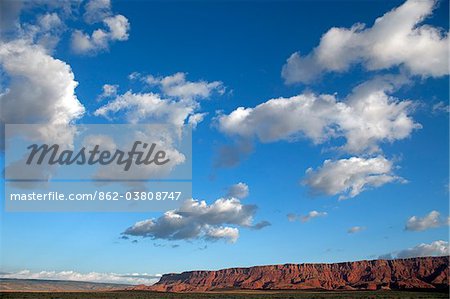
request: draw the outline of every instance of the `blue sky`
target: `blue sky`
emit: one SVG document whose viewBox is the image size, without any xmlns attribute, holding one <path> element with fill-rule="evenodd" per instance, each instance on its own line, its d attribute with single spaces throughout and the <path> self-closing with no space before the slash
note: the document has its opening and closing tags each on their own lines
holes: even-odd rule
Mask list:
<svg viewBox="0 0 450 299">
<path fill-rule="evenodd" d="M 1 269 L 13 277 L 73 278 L 60 272 L 97 273 L 86 279 L 108 281 L 126 273 L 148 273 L 151 279 L 154 274 L 189 270 L 286 263 L 345 261 L 376 258 L 380 256 L 437 255 L 448 252 L 448 174 L 449 156 L 448 103 L 448 1 L 422 1 L 424 7 L 412 1 L 344 1 L 222 2 L 102 1 L 104 10 L 95 12 L 96 22 L 86 17 L 89 1 L 73 3 L 69 9 L 61 4 L 36 7 L 31 0 L 18 9 L 5 2 L 18 19 L 11 19 L 0 42 L 0 66 L 5 77 L 0 81 L 3 123 L 25 122 L 27 115 L 15 118 L 16 111 L 6 102 L 9 85 L 17 77 L 25 77 L 21 84 L 29 84 L 36 70 L 19 73 L 6 50 L 22 53 L 35 46 L 42 50 L 42 55 L 31 59 L 56 58 L 69 66 L 78 84 L 73 94 L 79 101 L 65 99 L 70 121 L 77 123 L 125 123 L 138 106 L 131 103 L 109 120 L 97 111 L 129 91 L 139 95 L 154 91 L 166 101 L 186 100 L 195 113 L 208 113 L 195 129 L 193 135 L 193 197 L 210 205 L 227 194 L 229 187 L 240 182 L 248 186 L 249 196 L 235 198 L 237 206 L 256 205 L 257 209 L 251 216 L 253 225 L 267 220 L 271 225 L 256 229 L 237 221 L 225 221 L 221 225 L 239 229 L 239 238 L 208 238 L 201 234 L 189 239 L 143 238 L 133 232 L 128 240 L 120 239 L 121 233 L 139 221 L 161 217 L 162 213 L 12 213 L 1 210 Z M 208 94 L 175 98 L 164 87 L 164 80 L 179 72 L 186 73 L 180 84 L 220 82 L 218 87 L 207 86 Z M 357 106 L 362 96 L 354 90 L 358 85 L 377 81 L 374 102 L 386 100 L 379 112 L 367 113 Z M 413 28 L 402 28 L 414 18 L 394 13 L 388 26 L 372 30 L 375 20 L 394 9 L 406 5 L 421 18 Z M 36 33 L 25 24 L 37 24 L 40 17 L 53 12 L 59 17 L 48 28 L 41 24 Z M 88 35 L 100 27 L 108 36 L 96 43 L 93 38 L 75 41 L 76 31 Z M 241 154 L 241 159 L 232 165 L 222 163 L 225 147 Z M 309 101 L 327 106 L 332 112 L 322 112 L 302 106 Z M 104 84 L 117 85 L 115 92 L 99 100 Z M 341 28 L 325 45 L 320 38 L 334 27 Z M 233 117 L 237 107 L 244 107 L 248 115 L 239 120 Z M 117 21 L 124 31 L 114 32 L 105 20 Z M 327 123 L 318 134 L 314 129 L 320 120 Z M 366 29 L 348 30 L 358 23 L 366 23 Z M 31 103 L 18 99 L 14 105 L 24 107 Z M 118 15 L 124 16 L 129 27 L 120 22 Z M 54 104 L 51 95 L 42 106 Z M 301 53 L 294 60 L 286 61 L 295 52 Z M 290 108 L 278 110 L 280 103 L 288 104 Z M 138 122 L 147 123 L 151 115 L 147 115 Z M 129 75 L 136 72 L 140 77 L 130 80 Z M 84 113 L 72 113 L 82 105 Z M 388 87 L 377 86 L 381 78 Z M 374 126 L 364 132 L 367 122 Z M 353 137 L 357 146 L 348 146 Z M 332 98 L 322 103 L 325 94 Z M 334 167 L 324 166 L 327 159 Z M 340 43 L 349 34 L 351 39 Z M 363 190 L 356 190 L 361 181 Z M 383 44 L 385 40 L 399 43 Z M 143 280 L 128 280 L 134 284 Z M 307 98 L 291 98 L 300 95 Z"/>
</svg>

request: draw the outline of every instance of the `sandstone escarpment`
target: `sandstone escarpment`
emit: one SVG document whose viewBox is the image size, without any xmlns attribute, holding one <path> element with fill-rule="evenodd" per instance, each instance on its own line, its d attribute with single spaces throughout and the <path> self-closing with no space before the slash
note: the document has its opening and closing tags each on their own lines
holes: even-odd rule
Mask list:
<svg viewBox="0 0 450 299">
<path fill-rule="evenodd" d="M 215 271 L 191 271 L 178 274 L 166 274 L 162 276 L 159 282 L 152 286 L 137 286 L 136 289 L 158 291 L 181 292 L 199 292 L 228 289 L 281 290 L 304 290 L 308 289 L 341 290 L 414 289 L 448 289 L 449 269 L 449 256 L 444 257 L 430 257 L 388 260 L 377 260 L 349 262 L 326 264 L 293 264 L 262 266 L 258 266 L 246 268 L 232 268 Z"/>
</svg>

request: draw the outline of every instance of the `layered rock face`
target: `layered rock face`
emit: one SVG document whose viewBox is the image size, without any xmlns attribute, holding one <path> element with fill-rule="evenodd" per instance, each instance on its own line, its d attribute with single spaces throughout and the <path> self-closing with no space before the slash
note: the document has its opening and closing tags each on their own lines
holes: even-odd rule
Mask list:
<svg viewBox="0 0 450 299">
<path fill-rule="evenodd" d="M 448 289 L 449 283 L 449 256 L 443 257 L 431 257 L 389 260 L 378 260 L 349 262 L 329 264 L 292 264 L 265 266 L 259 266 L 247 268 L 233 268 L 214 271 L 191 271 L 178 274 L 166 274 L 162 276 L 159 282 L 152 286 L 136 286 L 135 289 L 171 292 L 198 292 L 231 289 L 276 290 L 303 290 L 312 289 L 335 290 L 417 289 Z"/>
</svg>

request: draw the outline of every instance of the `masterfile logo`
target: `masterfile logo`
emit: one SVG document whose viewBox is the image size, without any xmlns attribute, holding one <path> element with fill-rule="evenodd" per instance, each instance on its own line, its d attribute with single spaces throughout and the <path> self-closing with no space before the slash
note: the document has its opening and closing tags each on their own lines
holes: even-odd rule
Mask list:
<svg viewBox="0 0 450 299">
<path fill-rule="evenodd" d="M 6 125 L 5 162 L 5 194 L 7 210 L 16 211 L 78 211 L 127 211 L 164 210 L 177 207 L 184 200 L 191 197 L 192 159 L 191 130 L 187 127 L 182 129 L 159 124 L 139 125 L 87 125 L 58 127 L 43 125 Z"/>
<path fill-rule="evenodd" d="M 34 143 L 26 148 L 31 150 L 26 163 L 28 165 L 35 163 L 41 165 L 48 154 L 49 156 L 47 162 L 51 165 L 69 165 L 73 164 L 82 165 L 92 165 L 96 164 L 105 165 L 114 164 L 119 165 L 123 165 L 125 171 L 129 170 L 132 164 L 141 165 L 141 164 L 148 165 L 152 164 L 159 165 L 167 164 L 170 160 L 164 150 L 154 150 L 158 147 L 156 143 L 149 144 L 141 141 L 134 141 L 131 151 L 124 151 L 117 149 L 113 152 L 106 150 L 100 150 L 101 145 L 96 144 L 92 150 L 88 150 L 83 146 L 80 151 L 76 153 L 72 150 L 64 150 L 60 152 L 60 146 L 57 144 L 50 145 L 46 144 L 39 145 Z M 139 150 L 140 146 L 143 150 Z"/>
</svg>

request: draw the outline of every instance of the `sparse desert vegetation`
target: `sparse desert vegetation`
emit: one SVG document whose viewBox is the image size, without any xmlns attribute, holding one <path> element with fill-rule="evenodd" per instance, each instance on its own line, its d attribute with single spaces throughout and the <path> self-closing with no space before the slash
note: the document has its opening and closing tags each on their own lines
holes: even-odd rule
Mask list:
<svg viewBox="0 0 450 299">
<path fill-rule="evenodd" d="M 338 292 L 311 292 L 307 291 L 283 292 L 248 292 L 204 293 L 164 293 L 140 291 L 118 291 L 114 292 L 80 292 L 44 293 L 28 292 L 0 293 L 1 299 L 337 299 L 369 299 L 415 299 L 448 298 L 448 293 L 430 292 L 387 291 L 360 291 Z"/>
</svg>

